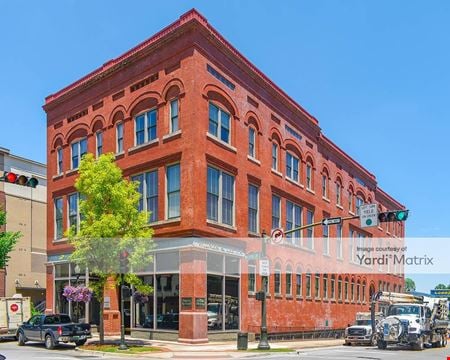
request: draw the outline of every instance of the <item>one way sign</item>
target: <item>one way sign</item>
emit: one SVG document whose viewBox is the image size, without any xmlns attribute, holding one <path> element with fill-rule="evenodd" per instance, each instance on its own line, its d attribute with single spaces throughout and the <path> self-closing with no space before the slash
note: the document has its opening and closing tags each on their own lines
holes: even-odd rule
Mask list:
<svg viewBox="0 0 450 360">
<path fill-rule="evenodd" d="M 342 220 L 342 218 L 340 217 L 335 217 L 333 218 L 326 218 L 322 220 L 322 225 L 328 226 L 331 225 L 336 224 L 340 224 Z"/>
</svg>

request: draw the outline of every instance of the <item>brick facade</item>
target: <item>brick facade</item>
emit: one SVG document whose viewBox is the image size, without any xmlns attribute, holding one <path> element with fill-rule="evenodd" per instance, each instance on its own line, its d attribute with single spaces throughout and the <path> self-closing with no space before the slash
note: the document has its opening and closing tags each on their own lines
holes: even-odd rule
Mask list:
<svg viewBox="0 0 450 360">
<path fill-rule="evenodd" d="M 156 237 L 226 237 L 229 244 L 244 248 L 246 252 L 259 251 L 261 242 L 254 237 L 264 229 L 270 231 L 272 224 L 272 194 L 281 198 L 281 225 L 286 225 L 286 200 L 302 206 L 302 224 L 306 223 L 307 209 L 313 211 L 315 219 L 331 216 L 347 216 L 355 212 L 356 196 L 361 197 L 365 203 L 379 203 L 381 209 L 399 209 L 404 207 L 379 188 L 375 177 L 322 134 L 317 120 L 275 85 L 217 33 L 200 14 L 192 10 L 161 32 L 120 57 L 110 61 L 89 75 L 46 99 L 44 107 L 47 114 L 48 205 L 57 197 L 63 196 L 63 224 L 67 228 L 67 195 L 73 192 L 77 171 L 70 169 L 71 152 L 70 145 L 76 139 L 87 137 L 88 151 L 95 153 L 96 145 L 95 132 L 103 131 L 103 152 L 116 152 L 116 123 L 124 124 L 124 152 L 115 156 L 126 177 L 150 170 L 158 169 L 158 221 L 154 226 Z M 325 327 L 342 328 L 352 321 L 356 311 L 367 310 L 368 302 L 351 303 L 291 297 L 285 294 L 275 295 L 271 278 L 268 320 L 269 332 L 298 331 Z M 207 166 L 213 166 L 234 176 L 234 223 L 230 227 L 207 220 Z M 199 254 L 187 254 L 187 262 L 181 262 L 181 283 L 180 296 L 206 296 L 206 276 L 201 271 L 194 276 L 182 269 L 204 269 L 205 263 Z M 181 171 L 180 218 L 167 220 L 165 197 L 166 186 L 165 173 L 166 165 L 179 162 Z M 246 264 L 242 263 L 240 329 L 246 331 L 258 332 L 260 306 L 247 290 Z M 206 312 L 185 311 L 180 314 L 179 340 L 198 342 L 207 339 Z M 151 108 L 157 108 L 157 141 L 135 147 L 135 115 Z M 226 143 L 208 134 L 209 108 L 210 102 L 230 114 L 230 142 Z M 369 232 L 359 228 L 358 221 L 352 220 L 343 224 L 343 237 L 348 237 L 351 230 L 368 236 L 379 237 L 403 237 L 405 230 L 401 224 L 372 228 Z M 370 287 L 378 289 L 380 283 L 403 288 L 404 278 L 393 274 L 367 275 L 354 276 L 366 284 L 367 300 Z M 248 231 L 248 184 L 257 185 L 259 193 L 258 227 L 256 234 Z M 48 208 L 48 255 L 53 256 L 70 252 L 70 246 L 64 241 L 54 241 L 54 210 L 51 204 Z M 286 176 L 286 152 L 291 153 L 300 160 L 299 182 L 291 181 Z M 287 250 L 280 257 L 282 264 L 281 283 L 285 283 L 287 263 L 293 267 L 293 286 L 295 286 L 295 269 L 300 262 L 304 272 L 308 266 L 300 257 L 286 259 Z M 179 100 L 179 132 L 169 133 L 170 99 Z M 250 127 L 256 132 L 255 156 L 250 158 L 248 148 Z M 57 174 L 56 150 L 63 148 L 63 174 Z M 278 146 L 277 170 L 272 169 L 272 143 Z M 342 184 L 341 204 L 337 204 L 336 183 Z M 315 256 L 322 257 L 321 243 L 315 241 Z M 311 185 L 309 190 L 306 167 L 310 165 L 312 169 Z M 327 196 L 322 196 L 323 174 L 327 183 Z M 53 304 L 53 292 L 47 292 L 47 304 Z M 313 231 L 316 239 L 323 235 L 319 226 Z M 337 236 L 335 227 L 330 227 L 330 237 Z M 108 324 L 109 332 L 117 331 L 116 325 Z M 348 205 L 348 192 L 352 195 L 352 209 Z M 271 247 L 271 255 L 277 256 L 277 248 Z M 331 255 L 336 251 L 331 244 Z M 46 289 L 53 288 L 49 281 Z"/>
</svg>

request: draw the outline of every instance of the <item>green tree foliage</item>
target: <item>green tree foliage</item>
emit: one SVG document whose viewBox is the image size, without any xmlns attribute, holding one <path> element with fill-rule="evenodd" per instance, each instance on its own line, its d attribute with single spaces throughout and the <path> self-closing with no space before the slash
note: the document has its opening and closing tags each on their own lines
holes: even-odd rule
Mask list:
<svg viewBox="0 0 450 360">
<path fill-rule="evenodd" d="M 150 251 L 153 247 L 152 237 L 153 231 L 148 225 L 149 213 L 137 211 L 140 195 L 137 190 L 138 185 L 123 178 L 122 171 L 115 163 L 115 157 L 111 154 L 103 154 L 96 160 L 92 154 L 87 154 L 82 159 L 79 169 L 79 176 L 74 185 L 80 195 L 80 211 L 81 219 L 79 229 L 71 228 L 68 232 L 69 241 L 75 247 L 70 259 L 83 267 L 87 267 L 95 280 L 90 283 L 100 304 L 100 341 L 104 342 L 103 307 L 105 286 L 108 279 L 114 278 L 116 286 L 120 283 L 121 279 L 118 275 L 120 254 L 127 250 L 130 268 L 136 270 L 152 261 Z M 125 281 L 136 286 L 138 290 L 147 294 L 152 292 L 152 288 L 143 284 L 136 275 L 130 273 L 125 275 Z"/>
<path fill-rule="evenodd" d="M 20 232 L 14 232 L 0 231 L 0 269 L 4 269 L 7 265 L 10 258 L 9 254 L 14 248 L 18 240 L 22 236 Z M 6 224 L 6 213 L 0 209 L 0 228 Z"/>
<path fill-rule="evenodd" d="M 405 281 L 405 285 L 406 291 L 411 292 L 416 290 L 416 285 L 414 281 L 410 278 L 406 278 Z"/>
<path fill-rule="evenodd" d="M 441 283 L 442 284 L 438 284 L 435 288 L 436 289 L 450 289 L 450 285 L 445 285 Z"/>
</svg>

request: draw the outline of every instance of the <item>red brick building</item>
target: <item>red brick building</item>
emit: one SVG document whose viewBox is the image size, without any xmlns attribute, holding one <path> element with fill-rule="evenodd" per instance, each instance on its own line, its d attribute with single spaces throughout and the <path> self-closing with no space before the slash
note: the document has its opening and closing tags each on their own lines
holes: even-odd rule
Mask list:
<svg viewBox="0 0 450 360">
<path fill-rule="evenodd" d="M 140 182 L 142 197 L 141 208 L 152 211 L 150 222 L 158 238 L 154 261 L 142 277 L 156 289 L 154 295 L 146 305 L 127 303 L 127 325 L 134 334 L 147 337 L 161 337 L 197 342 L 239 330 L 257 332 L 260 321 L 260 305 L 254 298 L 261 285 L 257 268 L 245 255 L 261 249 L 261 231 L 279 227 L 287 229 L 331 216 L 348 216 L 356 213 L 362 203 L 378 203 L 381 209 L 403 209 L 402 205 L 379 188 L 375 176 L 345 153 L 323 134 L 316 119 L 273 83 L 230 44 L 196 11 L 192 10 L 149 39 L 67 87 L 46 98 L 44 108 L 47 114 L 48 199 L 48 234 L 47 295 L 48 311 L 70 312 L 93 323 L 98 322 L 98 305 L 95 301 L 80 310 L 69 306 L 61 296 L 62 287 L 75 278 L 74 266 L 66 261 L 71 250 L 62 234 L 69 225 L 79 223 L 78 200 L 74 187 L 80 157 L 85 153 L 115 153 L 117 162 L 126 177 Z M 337 226 L 311 228 L 285 240 L 283 244 L 268 245 L 268 255 L 271 261 L 268 302 L 268 332 L 295 332 L 345 327 L 354 317 L 356 311 L 367 310 L 369 294 L 379 288 L 401 291 L 405 280 L 392 269 L 380 269 L 379 274 L 341 274 L 331 269 L 329 274 L 318 273 L 316 264 L 331 259 L 346 262 L 357 244 L 370 244 L 370 237 L 388 237 L 393 245 L 405 234 L 401 223 L 360 230 L 358 221 L 352 220 Z M 105 314 L 109 333 L 117 332 L 119 321 L 117 293 L 109 291 Z M 87 270 L 77 281 L 89 281 Z"/>
</svg>

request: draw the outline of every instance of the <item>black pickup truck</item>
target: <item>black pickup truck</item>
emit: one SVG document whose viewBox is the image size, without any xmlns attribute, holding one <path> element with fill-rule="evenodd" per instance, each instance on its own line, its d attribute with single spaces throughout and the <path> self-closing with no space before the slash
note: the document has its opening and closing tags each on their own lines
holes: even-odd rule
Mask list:
<svg viewBox="0 0 450 360">
<path fill-rule="evenodd" d="M 28 341 L 44 342 L 46 349 L 52 349 L 60 343 L 67 343 L 72 342 L 79 346 L 83 345 L 91 335 L 90 325 L 82 323 L 73 323 L 68 315 L 62 314 L 54 314 L 50 315 L 35 315 L 21 325 L 18 329 L 16 335 L 19 346 L 23 346 Z"/>
</svg>

